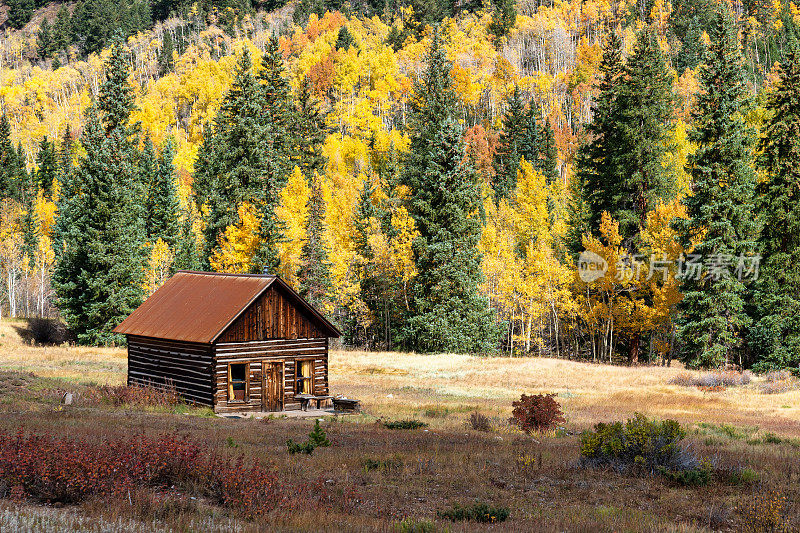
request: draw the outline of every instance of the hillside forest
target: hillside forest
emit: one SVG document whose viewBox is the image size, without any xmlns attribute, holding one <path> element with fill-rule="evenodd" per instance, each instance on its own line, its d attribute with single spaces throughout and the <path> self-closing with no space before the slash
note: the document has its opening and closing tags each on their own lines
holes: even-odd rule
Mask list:
<svg viewBox="0 0 800 533">
<path fill-rule="evenodd" d="M 668 364 L 674 359 L 705 367 L 799 368 L 800 354 L 800 56 L 796 51 L 800 10 L 791 2 L 688 0 L 435 2 L 428 0 L 302 0 L 291 2 L 137 0 L 133 2 L 6 0 L 0 52 L 0 264 L 4 315 L 62 317 L 80 344 L 122 343 L 110 330 L 178 269 L 278 274 L 341 326 L 344 344 L 372 349 L 554 356 L 613 362 Z M 587 256 L 604 268 L 600 276 L 585 276 Z"/>
</svg>

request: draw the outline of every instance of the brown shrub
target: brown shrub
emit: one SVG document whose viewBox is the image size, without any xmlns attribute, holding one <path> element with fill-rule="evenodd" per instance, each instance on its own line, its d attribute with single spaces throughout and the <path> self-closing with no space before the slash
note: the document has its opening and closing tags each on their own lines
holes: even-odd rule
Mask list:
<svg viewBox="0 0 800 533">
<path fill-rule="evenodd" d="M 787 517 L 787 497 L 775 491 L 766 491 L 755 495 L 747 499 L 747 503 L 742 504 L 738 509 L 742 516 L 741 530 L 745 532 L 788 532 L 792 530 Z"/>
<path fill-rule="evenodd" d="M 171 407 L 185 402 L 172 383 L 161 386 L 122 385 L 118 386 L 104 385 L 87 391 L 85 395 L 89 400 L 96 403 L 109 404 L 115 406 L 129 405 L 143 407 Z"/>
<path fill-rule="evenodd" d="M 681 372 L 670 379 L 668 383 L 670 384 L 687 387 L 695 386 L 697 385 L 697 381 L 691 373 L 687 372 Z"/>
<path fill-rule="evenodd" d="M 559 403 L 555 400 L 555 394 L 542 394 L 530 396 L 523 394 L 520 400 L 512 403 L 513 409 L 509 423 L 516 425 L 529 434 L 534 431 L 541 431 L 553 428 L 558 424 L 565 422 Z"/>
<path fill-rule="evenodd" d="M 470 419 L 469 421 L 470 425 L 473 430 L 486 432 L 491 431 L 492 427 L 491 421 L 487 416 L 482 414 L 478 412 L 474 412 L 470 415 Z"/>
</svg>

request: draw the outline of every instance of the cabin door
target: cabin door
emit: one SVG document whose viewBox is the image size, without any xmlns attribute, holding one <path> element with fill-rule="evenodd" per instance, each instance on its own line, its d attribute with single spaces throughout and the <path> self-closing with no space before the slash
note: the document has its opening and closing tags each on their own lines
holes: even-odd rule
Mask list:
<svg viewBox="0 0 800 533">
<path fill-rule="evenodd" d="M 284 366 L 283 362 L 265 362 L 263 364 L 263 386 L 264 392 L 262 396 L 263 400 L 263 411 L 282 411 L 284 407 L 283 395 L 284 385 Z"/>
</svg>

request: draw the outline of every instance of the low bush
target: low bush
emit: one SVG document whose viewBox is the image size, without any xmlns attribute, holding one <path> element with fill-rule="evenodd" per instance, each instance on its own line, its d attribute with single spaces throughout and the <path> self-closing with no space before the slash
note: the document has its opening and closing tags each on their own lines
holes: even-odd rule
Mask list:
<svg viewBox="0 0 800 533">
<path fill-rule="evenodd" d="M 427 427 L 427 423 L 421 421 L 410 419 L 406 420 L 390 421 L 383 422 L 384 427 L 388 429 L 404 429 L 402 430 L 417 429 Z"/>
<path fill-rule="evenodd" d="M 784 370 L 773 370 L 768 372 L 764 375 L 765 381 L 769 383 L 780 382 L 791 380 L 793 377 L 790 371 Z"/>
<path fill-rule="evenodd" d="M 694 375 L 688 372 L 682 372 L 672 377 L 668 382 L 670 384 L 688 387 L 697 386 L 697 380 Z"/>
<path fill-rule="evenodd" d="M 691 471 L 700 467 L 700 461 L 692 454 L 680 446 L 680 442 L 685 436 L 685 432 L 675 420 L 658 421 L 649 419 L 638 413 L 624 423 L 618 422 L 608 424 L 600 423 L 595 426 L 594 431 L 586 431 L 581 434 L 580 449 L 583 464 L 589 466 L 608 466 L 621 470 L 634 469 L 650 473 Z"/>
<path fill-rule="evenodd" d="M 727 387 L 743 386 L 749 384 L 753 378 L 749 371 L 739 372 L 735 370 L 725 369 L 707 373 L 697 377 L 688 372 L 682 372 L 674 376 L 669 381 L 670 384 L 689 387 L 693 386 L 701 388 L 707 391 L 720 391 Z"/>
<path fill-rule="evenodd" d="M 788 510 L 786 495 L 773 491 L 766 491 L 747 498 L 744 503 L 737 508 L 742 518 L 740 530 L 747 533 L 764 532 L 788 532 L 793 530 L 786 515 Z"/>
<path fill-rule="evenodd" d="M 664 477 L 673 482 L 683 486 L 702 486 L 706 485 L 711 481 L 713 474 L 712 468 L 705 466 L 684 470 L 670 470 L 660 467 L 658 470 Z"/>
<path fill-rule="evenodd" d="M 177 488 L 181 491 L 208 498 L 240 515 L 251 518 L 278 508 L 285 509 L 296 506 L 305 509 L 315 501 L 322 502 L 331 497 L 323 485 L 293 485 L 279 479 L 278 474 L 258 461 L 219 457 L 190 442 L 168 435 L 154 439 L 141 436 L 104 441 L 75 439 L 20 432 L 16 434 L 0 433 L 0 485 L 8 487 L 10 496 L 19 499 L 28 499 L 40 503 L 76 504 L 95 497 L 126 498 L 138 489 L 155 488 L 166 491 Z"/>
<path fill-rule="evenodd" d="M 96 403 L 107 404 L 118 407 L 124 405 L 140 407 L 172 407 L 186 403 L 172 384 L 168 383 L 164 385 L 151 385 L 147 386 L 135 385 L 122 385 L 118 386 L 106 385 L 87 390 L 83 396 Z"/>
<path fill-rule="evenodd" d="M 542 394 L 530 396 L 523 394 L 520 400 L 512 403 L 513 409 L 509 423 L 517 426 L 524 431 L 529 434 L 535 431 L 541 431 L 553 428 L 558 424 L 566 422 L 559 404 L 555 399 L 555 394 Z"/>
<path fill-rule="evenodd" d="M 365 471 L 367 472 L 375 470 L 386 472 L 398 469 L 403 466 L 403 462 L 401 458 L 397 456 L 394 456 L 387 459 L 381 459 L 365 458 L 362 462 Z"/>
<path fill-rule="evenodd" d="M 492 430 L 492 425 L 490 420 L 487 416 L 482 414 L 478 412 L 474 412 L 470 415 L 469 424 L 472 429 L 477 431 L 488 432 Z"/>
<path fill-rule="evenodd" d="M 430 520 L 407 517 L 395 524 L 393 529 L 398 533 L 435 533 L 439 530 L 434 522 Z"/>
<path fill-rule="evenodd" d="M 311 455 L 316 447 L 327 447 L 331 445 L 324 430 L 320 425 L 320 421 L 316 420 L 314 426 L 309 434 L 308 440 L 304 443 L 296 443 L 291 439 L 287 439 L 287 447 L 289 454 L 305 453 L 303 454 Z"/>
<path fill-rule="evenodd" d="M 39 318 L 33 318 L 28 321 L 28 332 L 30 336 L 30 340 L 37 345 L 59 345 L 69 340 L 69 333 L 65 325 L 59 319 Z"/>
<path fill-rule="evenodd" d="M 440 517 L 453 521 L 471 521 L 485 523 L 495 523 L 504 522 L 508 517 L 510 512 L 507 508 L 491 506 L 484 503 L 476 503 L 472 505 L 464 507 L 457 505 L 450 509 L 438 513 Z"/>
</svg>

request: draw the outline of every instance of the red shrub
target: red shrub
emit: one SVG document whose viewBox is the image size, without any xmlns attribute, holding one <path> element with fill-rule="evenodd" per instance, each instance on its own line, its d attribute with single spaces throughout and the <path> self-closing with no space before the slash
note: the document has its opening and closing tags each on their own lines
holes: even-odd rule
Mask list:
<svg viewBox="0 0 800 533">
<path fill-rule="evenodd" d="M 169 489 L 175 486 L 210 497 L 220 504 L 250 519 L 276 509 L 304 508 L 332 500 L 323 483 L 290 484 L 279 479 L 276 473 L 257 461 L 245 463 L 241 457 L 235 460 L 209 454 L 193 443 L 168 435 L 155 439 L 139 437 L 106 441 L 87 441 L 43 435 L 26 434 L 21 431 L 14 435 L 0 432 L 0 479 L 18 499 L 28 498 L 40 502 L 78 503 L 94 495 L 120 495 L 139 488 L 156 487 Z"/>
<path fill-rule="evenodd" d="M 554 398 L 556 394 L 543 394 L 530 396 L 523 394 L 520 400 L 512 403 L 513 409 L 509 423 L 519 426 L 524 431 L 529 434 L 534 431 L 540 431 L 549 429 L 560 423 L 566 422 L 558 403 Z"/>
</svg>

